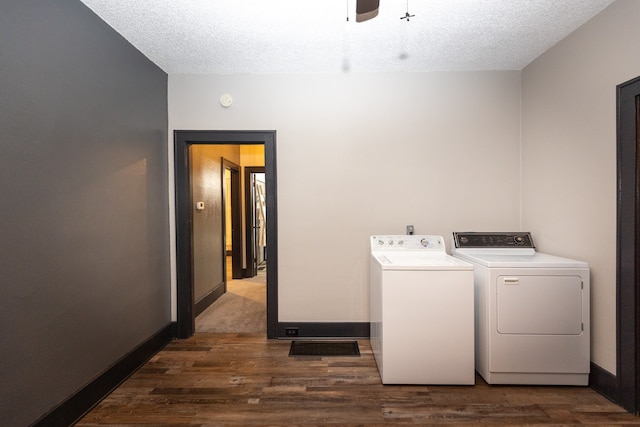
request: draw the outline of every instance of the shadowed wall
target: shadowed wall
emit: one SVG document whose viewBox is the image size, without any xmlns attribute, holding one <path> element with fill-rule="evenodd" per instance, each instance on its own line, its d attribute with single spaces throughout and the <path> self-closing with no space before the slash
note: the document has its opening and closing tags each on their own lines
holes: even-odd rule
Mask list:
<svg viewBox="0 0 640 427">
<path fill-rule="evenodd" d="M 170 290 L 167 175 L 167 75 L 78 1 L 23 1 L 3 1 L 0 16 L 0 127 L 2 134 L 0 145 L 0 239 L 1 249 L 0 318 L 5 329 L 0 338 L 0 417 L 4 426 L 23 426 L 34 422 L 170 322 Z"/>
</svg>

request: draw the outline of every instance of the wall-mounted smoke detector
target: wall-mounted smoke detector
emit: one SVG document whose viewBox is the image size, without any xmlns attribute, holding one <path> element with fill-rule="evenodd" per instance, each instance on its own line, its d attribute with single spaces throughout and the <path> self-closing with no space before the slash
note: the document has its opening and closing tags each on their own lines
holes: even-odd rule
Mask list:
<svg viewBox="0 0 640 427">
<path fill-rule="evenodd" d="M 220 98 L 220 103 L 223 107 L 227 108 L 231 106 L 233 102 L 233 99 L 231 95 L 229 94 L 223 94 Z"/>
</svg>

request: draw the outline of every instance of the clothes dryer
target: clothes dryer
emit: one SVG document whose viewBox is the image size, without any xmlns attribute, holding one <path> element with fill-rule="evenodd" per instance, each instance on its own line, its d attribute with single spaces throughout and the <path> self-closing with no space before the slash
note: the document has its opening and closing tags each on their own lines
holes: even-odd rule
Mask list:
<svg viewBox="0 0 640 427">
<path fill-rule="evenodd" d="M 475 290 L 475 310 L 476 370 L 490 384 L 587 385 L 590 368 L 590 274 L 588 263 L 537 252 L 530 233 L 515 233 L 453 232 L 452 256 L 474 264 Z"/>
<path fill-rule="evenodd" d="M 441 236 L 421 235 L 371 236 L 370 279 L 370 341 L 383 384 L 475 384 L 474 358 L 473 265 L 446 254 L 444 240 Z"/>
</svg>

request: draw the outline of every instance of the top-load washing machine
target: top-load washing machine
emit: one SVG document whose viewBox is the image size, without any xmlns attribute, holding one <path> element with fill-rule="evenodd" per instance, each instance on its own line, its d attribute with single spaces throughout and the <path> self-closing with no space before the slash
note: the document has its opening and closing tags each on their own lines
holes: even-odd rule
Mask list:
<svg viewBox="0 0 640 427">
<path fill-rule="evenodd" d="M 508 232 L 453 232 L 452 256 L 474 264 L 476 329 L 476 370 L 490 384 L 587 385 L 590 368 L 590 276 L 588 263 L 537 252 L 530 233 Z"/>
<path fill-rule="evenodd" d="M 421 235 L 371 236 L 370 277 L 370 341 L 383 384 L 475 384 L 474 353 L 474 300 L 473 265 L 446 254 L 444 240 L 441 236 Z"/>
</svg>

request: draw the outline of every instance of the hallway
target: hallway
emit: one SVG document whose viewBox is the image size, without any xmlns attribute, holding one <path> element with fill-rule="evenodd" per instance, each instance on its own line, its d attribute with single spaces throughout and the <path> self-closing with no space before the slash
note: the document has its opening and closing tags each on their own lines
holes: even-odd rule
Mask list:
<svg viewBox="0 0 640 427">
<path fill-rule="evenodd" d="M 234 280 L 231 276 L 231 257 L 227 257 L 227 292 L 196 317 L 196 332 L 219 333 L 261 333 L 266 335 L 266 269 L 258 270 L 258 274 L 254 277 Z"/>
</svg>

